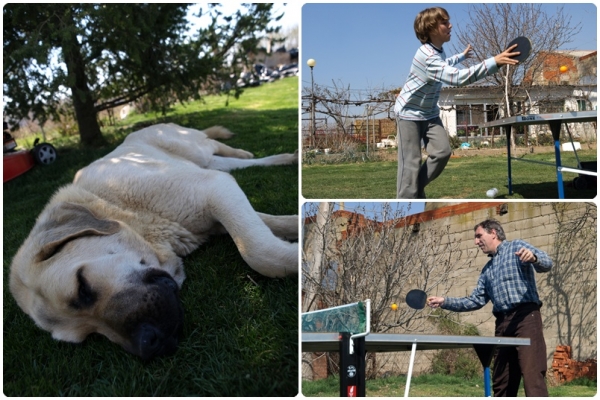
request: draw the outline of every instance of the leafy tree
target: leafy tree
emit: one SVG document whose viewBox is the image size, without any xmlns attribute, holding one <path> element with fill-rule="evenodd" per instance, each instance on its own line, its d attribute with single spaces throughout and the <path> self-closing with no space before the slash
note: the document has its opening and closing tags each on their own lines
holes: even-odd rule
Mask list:
<svg viewBox="0 0 600 400">
<path fill-rule="evenodd" d="M 258 46 L 262 34 L 279 30 L 266 28 L 271 21 L 281 19 L 272 15 L 272 4 L 244 4 L 232 15 L 223 15 L 219 4 L 209 4 L 199 11 L 200 16 L 208 16 L 211 22 L 190 36 L 186 35 L 190 26 L 186 18 L 189 4 L 42 4 L 30 3 L 26 4 L 6 4 L 3 9 L 4 117 L 14 124 L 24 118 L 36 118 L 41 124 L 50 119 L 57 119 L 61 109 L 65 104 L 72 105 L 78 125 L 82 144 L 87 145 L 98 145 L 104 142 L 97 119 L 98 112 L 129 103 L 144 97 L 153 109 L 162 111 L 175 102 L 201 98 L 199 93 L 217 90 L 233 74 L 246 63 L 248 54 Z"/>
</svg>

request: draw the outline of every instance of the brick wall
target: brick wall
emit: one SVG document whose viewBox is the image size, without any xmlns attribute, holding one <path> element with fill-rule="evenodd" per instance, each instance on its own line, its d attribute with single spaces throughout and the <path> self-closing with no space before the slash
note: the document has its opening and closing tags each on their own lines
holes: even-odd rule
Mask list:
<svg viewBox="0 0 600 400">
<path fill-rule="evenodd" d="M 360 119 L 355 120 L 354 125 L 355 130 L 354 132 L 356 136 L 361 142 L 365 143 L 366 141 L 367 130 L 368 130 L 370 143 L 377 143 L 391 135 L 396 136 L 397 132 L 395 119 L 385 118 L 381 119 L 366 120 Z"/>
<path fill-rule="evenodd" d="M 563 383 L 569 382 L 575 379 L 582 378 L 587 378 L 591 380 L 597 380 L 597 359 L 590 359 L 583 361 L 578 361 L 571 358 L 571 346 L 557 346 L 554 355 L 552 366 L 554 377 L 558 382 Z"/>
</svg>

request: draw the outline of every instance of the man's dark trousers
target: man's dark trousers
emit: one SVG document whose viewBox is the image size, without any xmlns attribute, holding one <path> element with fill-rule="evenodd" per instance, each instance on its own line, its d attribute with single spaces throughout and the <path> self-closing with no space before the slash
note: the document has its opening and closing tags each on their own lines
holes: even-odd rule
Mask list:
<svg viewBox="0 0 600 400">
<path fill-rule="evenodd" d="M 505 347 L 499 349 L 494 362 L 493 379 L 493 388 L 495 397 L 507 396 L 516 398 L 522 376 L 523 376 L 525 393 L 527 397 L 547 397 L 548 393 L 545 378 L 547 368 L 546 351 L 546 346 L 543 334 L 543 328 L 539 305 L 535 303 L 525 303 L 506 313 L 493 313 L 496 317 L 496 323 L 495 336 L 530 338 L 530 346 Z"/>
</svg>

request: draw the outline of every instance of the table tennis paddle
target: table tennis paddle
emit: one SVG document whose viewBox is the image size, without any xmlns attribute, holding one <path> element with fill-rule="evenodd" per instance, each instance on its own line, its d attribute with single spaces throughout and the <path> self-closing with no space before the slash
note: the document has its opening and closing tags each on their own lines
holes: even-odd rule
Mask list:
<svg viewBox="0 0 600 400">
<path fill-rule="evenodd" d="M 515 52 L 519 52 L 521 54 L 511 57 L 511 58 L 518 61 L 520 63 L 526 60 L 529 56 L 531 52 L 532 47 L 531 42 L 528 38 L 524 36 L 520 36 L 511 41 L 506 47 L 507 49 L 516 44 L 518 46 L 511 51 Z"/>
<path fill-rule="evenodd" d="M 406 298 L 406 302 L 408 306 L 414 309 L 422 309 L 425 307 L 427 300 L 427 295 L 424 291 L 417 289 L 413 289 L 407 293 Z"/>
</svg>

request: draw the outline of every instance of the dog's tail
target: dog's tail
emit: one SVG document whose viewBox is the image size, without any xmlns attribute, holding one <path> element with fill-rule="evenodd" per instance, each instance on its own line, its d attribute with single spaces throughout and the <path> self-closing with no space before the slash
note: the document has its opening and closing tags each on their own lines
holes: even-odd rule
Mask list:
<svg viewBox="0 0 600 400">
<path fill-rule="evenodd" d="M 233 133 L 227 129 L 221 126 L 214 126 L 209 128 L 208 128 L 203 131 L 209 138 L 214 139 L 228 139 L 234 136 L 234 133 Z"/>
</svg>

